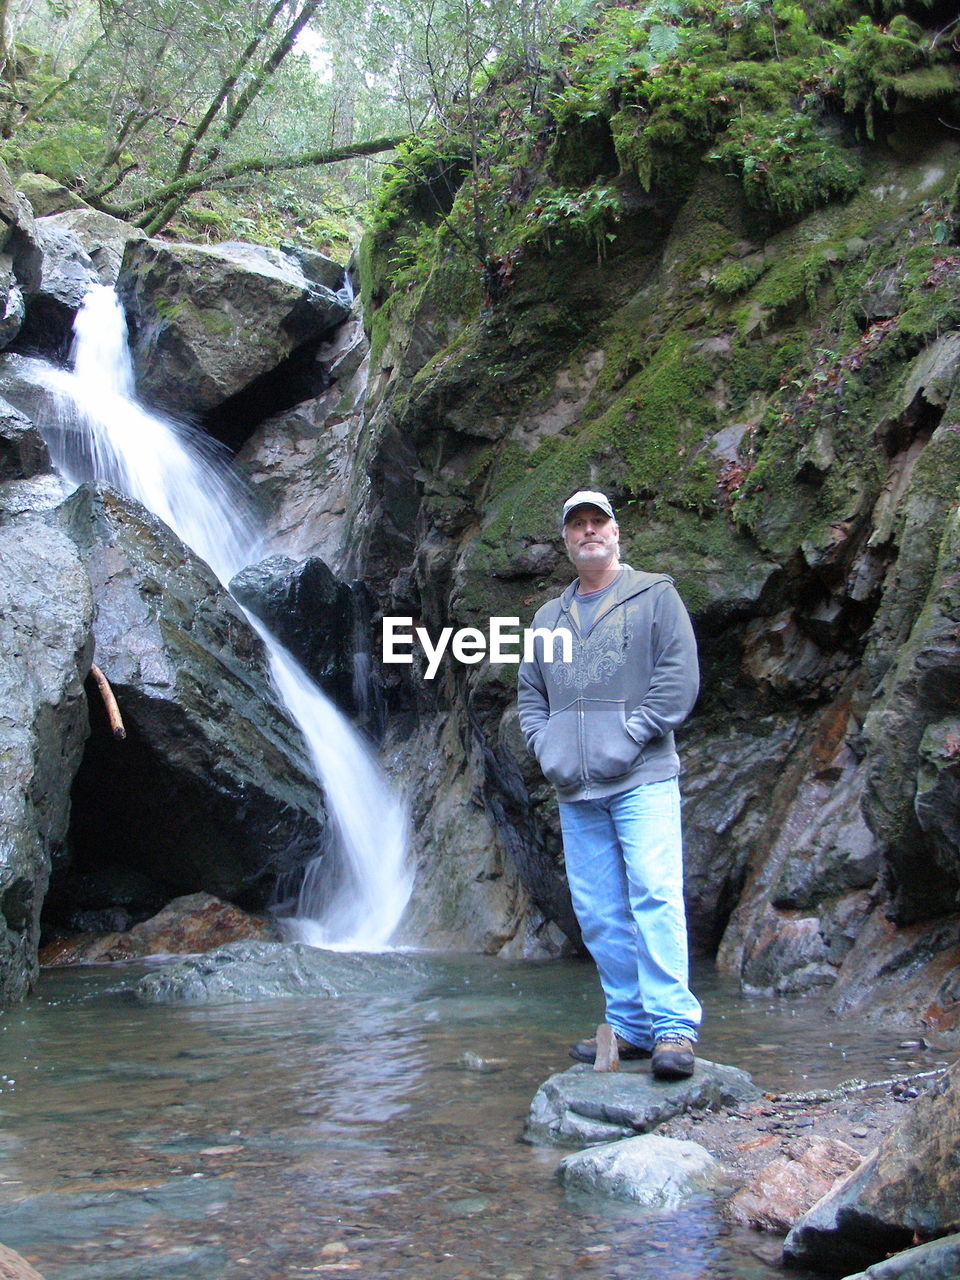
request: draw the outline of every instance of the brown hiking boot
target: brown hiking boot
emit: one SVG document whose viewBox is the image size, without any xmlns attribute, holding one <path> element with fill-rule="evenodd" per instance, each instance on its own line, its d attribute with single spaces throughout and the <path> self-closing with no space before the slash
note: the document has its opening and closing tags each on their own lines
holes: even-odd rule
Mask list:
<svg viewBox="0 0 960 1280">
<path fill-rule="evenodd" d="M 692 1076 L 695 1068 L 694 1046 L 691 1040 L 679 1033 L 669 1032 L 658 1037 L 653 1050 L 651 1069 L 653 1076 L 659 1079 L 679 1079 Z"/>
<path fill-rule="evenodd" d="M 579 1041 L 570 1048 L 570 1056 L 579 1061 L 589 1063 L 595 1063 L 597 1052 L 597 1038 L 595 1036 Z M 619 1058 L 625 1060 L 647 1059 L 651 1057 L 651 1049 L 635 1045 L 616 1034 L 616 1040 Z"/>
</svg>

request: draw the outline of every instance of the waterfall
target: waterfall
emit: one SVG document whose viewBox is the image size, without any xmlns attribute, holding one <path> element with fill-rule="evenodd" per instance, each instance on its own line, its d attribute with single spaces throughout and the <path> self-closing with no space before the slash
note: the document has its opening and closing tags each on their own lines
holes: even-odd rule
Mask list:
<svg viewBox="0 0 960 1280">
<path fill-rule="evenodd" d="M 142 503 L 177 533 L 212 569 L 225 586 L 238 571 L 257 559 L 261 541 L 243 485 L 229 470 L 225 452 L 197 429 L 152 412 L 136 401 L 124 314 L 113 289 L 98 287 L 90 291 L 76 319 L 72 371 L 47 368 L 44 378 L 58 405 L 59 420 L 44 431 L 56 466 L 70 483 L 92 480 L 118 489 Z M 343 950 L 379 950 L 388 945 L 412 891 L 412 877 L 406 857 L 406 808 L 390 788 L 364 740 L 259 620 L 249 617 L 267 647 L 274 683 L 291 717 L 303 733 L 326 800 L 332 842 L 308 866 L 293 915 L 282 923 L 291 936 L 318 947 Z"/>
</svg>

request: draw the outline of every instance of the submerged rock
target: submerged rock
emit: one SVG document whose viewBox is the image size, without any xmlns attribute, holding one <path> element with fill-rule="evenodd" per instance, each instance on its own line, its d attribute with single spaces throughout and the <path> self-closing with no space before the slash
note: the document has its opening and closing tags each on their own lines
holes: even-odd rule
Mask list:
<svg viewBox="0 0 960 1280">
<path fill-rule="evenodd" d="M 703 1147 L 694 1142 L 665 1138 L 652 1133 L 598 1146 L 563 1158 L 557 1172 L 558 1180 L 568 1189 L 597 1192 L 654 1209 L 673 1210 L 690 1196 L 716 1189 L 724 1180 L 723 1166 Z"/>
<path fill-rule="evenodd" d="M 4 1245 L 0 1245 L 0 1280 L 43 1280 L 42 1276 L 18 1253 Z"/>
<path fill-rule="evenodd" d="M 784 1259 L 792 1266 L 819 1269 L 862 1268 L 880 1261 L 889 1253 L 906 1248 L 916 1240 L 956 1231 L 960 1221 L 960 1202 L 956 1193 L 960 1180 L 960 1154 L 955 1137 L 960 1128 L 960 1064 L 956 1064 L 915 1101 L 900 1123 L 886 1135 L 875 1153 L 796 1224 L 784 1243 Z"/>
<path fill-rule="evenodd" d="M 578 1065 L 545 1081 L 533 1098 L 525 1128 L 526 1139 L 558 1145 L 588 1145 L 607 1142 L 649 1131 L 681 1112 L 713 1109 L 754 1099 L 761 1094 L 745 1071 L 697 1058 L 695 1073 L 690 1079 L 667 1082 L 655 1080 L 647 1071 L 628 1070 L 624 1064 L 619 1073 L 598 1073 L 588 1066 Z"/>
<path fill-rule="evenodd" d="M 358 992 L 396 992 L 399 987 L 418 986 L 429 977 L 413 958 L 397 955 L 351 954 L 325 951 L 297 943 L 245 942 L 230 944 L 193 959 L 174 964 L 144 976 L 128 994 L 138 1004 L 163 1004 L 225 1002 L 243 1002 L 297 996 L 335 997 Z"/>
</svg>

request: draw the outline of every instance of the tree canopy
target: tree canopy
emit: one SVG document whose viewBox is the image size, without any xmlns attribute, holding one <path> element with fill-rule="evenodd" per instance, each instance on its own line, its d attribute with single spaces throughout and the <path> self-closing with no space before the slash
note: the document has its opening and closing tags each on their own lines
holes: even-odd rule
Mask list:
<svg viewBox="0 0 960 1280">
<path fill-rule="evenodd" d="M 338 177 L 328 183 L 347 204 L 368 195 L 368 158 L 394 149 L 400 140 L 434 122 L 445 128 L 476 90 L 478 72 L 503 55 L 523 62 L 535 77 L 567 14 L 562 0 L 397 0 L 375 5 L 363 0 L 88 0 L 0 0 L 0 155 L 15 171 L 36 170 L 66 184 L 92 205 L 158 233 L 183 218 L 188 231 L 206 225 L 225 231 L 238 207 L 264 222 L 292 201 L 294 220 L 306 217 L 305 192 L 296 175 L 339 163 Z M 250 232 L 269 239 L 269 226 L 259 225 Z"/>
</svg>

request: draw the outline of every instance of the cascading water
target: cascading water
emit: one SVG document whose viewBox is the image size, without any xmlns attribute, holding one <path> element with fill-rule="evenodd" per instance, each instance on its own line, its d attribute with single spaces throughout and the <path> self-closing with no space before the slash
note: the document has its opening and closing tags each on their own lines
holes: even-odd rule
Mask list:
<svg viewBox="0 0 960 1280">
<path fill-rule="evenodd" d="M 239 570 L 257 559 L 259 539 L 244 490 L 213 443 L 197 430 L 153 413 L 136 402 L 124 314 L 113 289 L 92 289 L 76 318 L 73 371 L 47 369 L 43 377 L 60 408 L 59 423 L 46 434 L 57 469 L 73 484 L 91 480 L 119 489 L 142 503 L 180 536 L 214 571 L 225 586 Z M 344 950 L 383 950 L 395 930 L 412 891 L 412 878 L 406 858 L 406 808 L 390 789 L 364 741 L 259 620 L 250 619 L 267 646 L 275 686 L 307 742 L 326 800 L 333 841 L 308 867 L 293 915 L 284 922 L 290 936 L 315 946 Z"/>
</svg>

